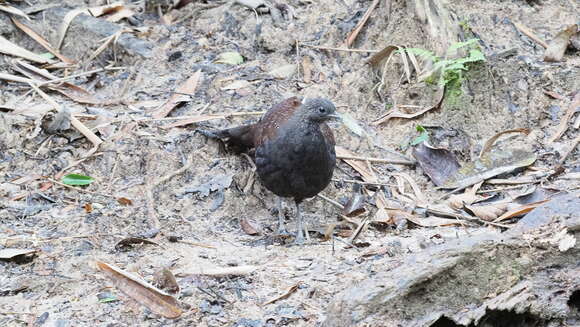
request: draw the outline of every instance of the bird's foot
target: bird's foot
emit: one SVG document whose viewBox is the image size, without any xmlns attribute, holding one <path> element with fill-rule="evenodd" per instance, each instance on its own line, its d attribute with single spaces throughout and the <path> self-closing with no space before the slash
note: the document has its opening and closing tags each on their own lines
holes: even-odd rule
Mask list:
<svg viewBox="0 0 580 327">
<path fill-rule="evenodd" d="M 295 241 L 294 240 L 294 245 L 304 245 L 305 241 L 304 231 L 302 230 L 298 230 L 296 234 Z"/>
</svg>

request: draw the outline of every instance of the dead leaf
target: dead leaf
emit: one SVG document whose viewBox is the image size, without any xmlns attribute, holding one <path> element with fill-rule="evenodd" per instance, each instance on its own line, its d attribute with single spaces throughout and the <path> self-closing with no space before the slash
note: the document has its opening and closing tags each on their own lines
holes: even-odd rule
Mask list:
<svg viewBox="0 0 580 327">
<path fill-rule="evenodd" d="M 429 111 L 434 109 L 439 108 L 442 102 L 446 88 L 442 87 L 438 89 L 436 97 L 436 102 L 434 105 L 426 107 L 414 113 L 410 114 L 405 113 L 401 112 L 399 106 L 393 107 L 391 111 L 387 114 L 371 123 L 374 125 L 379 125 L 386 122 L 392 118 L 396 118 L 411 119 L 419 116 Z"/>
<path fill-rule="evenodd" d="M 344 207 L 343 206 L 342 214 L 348 217 L 354 217 L 362 214 L 366 212 L 366 210 L 364 207 L 365 200 L 365 196 L 360 192 L 361 188 L 361 184 L 353 184 L 353 191 L 350 197 Z"/>
<path fill-rule="evenodd" d="M 543 204 L 547 202 L 551 199 L 547 199 L 545 200 L 539 201 L 531 203 L 530 203 L 511 209 L 504 213 L 500 216 L 495 219 L 494 222 L 498 222 L 503 220 L 510 219 L 515 217 L 522 216 Z"/>
<path fill-rule="evenodd" d="M 440 227 L 449 226 L 462 225 L 462 221 L 455 219 L 451 219 L 435 217 L 430 216 L 423 218 L 418 218 L 413 216 L 406 219 L 418 226 L 425 227 Z"/>
<path fill-rule="evenodd" d="M 580 92 L 577 92 L 569 106 L 564 117 L 561 120 L 557 130 L 555 134 L 548 140 L 548 144 L 552 143 L 559 139 L 566 131 L 568 127 L 570 119 L 572 118 L 578 107 L 580 107 Z"/>
<path fill-rule="evenodd" d="M 141 244 L 160 245 L 157 243 L 146 239 L 135 237 L 128 237 L 121 240 L 115 245 L 115 249 L 121 251 L 126 250 L 131 247 L 135 244 Z"/>
<path fill-rule="evenodd" d="M 11 260 L 16 258 L 16 257 L 28 255 L 33 254 L 37 252 L 37 250 L 29 249 L 23 249 L 3 248 L 5 249 L 0 249 L 0 260 Z"/>
<path fill-rule="evenodd" d="M 122 205 L 127 206 L 133 205 L 133 204 L 132 200 L 128 199 L 124 197 L 119 197 L 118 199 L 117 197 L 117 202 Z"/>
<path fill-rule="evenodd" d="M 167 102 L 154 112 L 152 116 L 156 119 L 166 117 L 173 109 L 178 103 L 191 100 L 191 97 L 189 95 L 193 96 L 196 89 L 202 76 L 201 70 L 198 70 L 181 85 L 176 91 L 167 101 Z"/>
<path fill-rule="evenodd" d="M 280 300 L 288 298 L 289 296 L 298 290 L 298 288 L 302 283 L 303 282 L 298 282 L 290 287 L 285 293 L 279 296 L 265 302 L 263 305 L 267 305 L 275 302 Z"/>
<path fill-rule="evenodd" d="M 20 16 L 30 21 L 30 19 L 28 15 L 19 9 L 11 6 L 4 5 L 0 5 L 0 11 L 3 11 L 10 14 Z"/>
<path fill-rule="evenodd" d="M 571 37 L 577 33 L 578 33 L 578 24 L 572 24 L 561 31 L 555 36 L 553 40 L 549 42 L 548 46 L 544 54 L 544 61 L 549 62 L 558 62 L 562 61 L 565 52 L 570 42 Z"/>
<path fill-rule="evenodd" d="M 93 207 L 91 203 L 86 203 L 83 207 L 86 213 L 91 213 L 93 211 Z"/>
<path fill-rule="evenodd" d="M 112 22 L 117 22 L 123 19 L 132 17 L 135 14 L 134 11 L 128 8 L 124 5 L 116 8 L 118 9 L 112 14 L 106 18 L 107 21 Z"/>
<path fill-rule="evenodd" d="M 477 201 L 479 198 L 477 195 L 477 191 L 481 186 L 483 182 L 480 182 L 464 192 L 463 194 L 455 195 L 450 196 L 447 201 L 447 205 L 453 209 L 458 210 L 464 207 L 464 205 L 469 205 Z"/>
<path fill-rule="evenodd" d="M 13 43 L 1 36 L 0 37 L 0 52 L 5 54 L 22 58 L 35 62 L 43 64 L 52 63 L 55 61 L 44 57 L 27 50 Z"/>
<path fill-rule="evenodd" d="M 20 22 L 16 18 L 11 17 L 12 23 L 29 36 L 48 51 L 61 60 L 67 64 L 73 64 L 76 62 L 63 55 L 57 50 L 53 48 L 47 40 L 46 40 L 39 34 L 28 26 Z"/>
<path fill-rule="evenodd" d="M 522 133 L 526 135 L 530 134 L 530 129 L 526 128 L 519 128 L 517 129 L 512 129 L 503 131 L 496 134 L 486 141 L 480 153 L 479 157 L 481 158 L 483 154 L 487 152 L 491 149 L 498 138 L 505 134 L 514 133 Z"/>
<path fill-rule="evenodd" d="M 497 218 L 507 210 L 507 203 L 496 203 L 492 204 L 477 206 L 473 206 L 465 205 L 464 208 L 467 212 L 474 216 L 478 217 L 486 221 L 492 221 Z"/>
<path fill-rule="evenodd" d="M 246 218 L 242 218 L 240 222 L 241 227 L 244 232 L 249 235 L 259 235 L 260 233 Z"/>
<path fill-rule="evenodd" d="M 131 298 L 142 305 L 146 306 L 149 310 L 166 318 L 173 319 L 180 317 L 183 311 L 179 308 L 177 300 L 170 295 L 158 289 L 141 278 L 135 275 L 131 274 L 116 267 L 100 261 L 96 261 L 97 267 L 109 278 L 110 278 L 118 289 Z"/>
<path fill-rule="evenodd" d="M 365 182 L 376 182 L 376 176 L 364 162 L 365 161 L 346 159 L 341 159 L 345 162 L 358 172 L 362 177 Z M 337 157 L 342 156 L 356 156 L 356 154 L 340 146 L 336 146 L 335 149 Z"/>
<path fill-rule="evenodd" d="M 454 175 L 460 167 L 460 165 L 455 156 L 451 151 L 443 148 L 436 148 L 429 145 L 424 142 L 422 142 L 414 147 L 412 152 L 413 156 L 417 161 L 423 170 L 423 171 L 431 180 L 436 186 L 441 186 L 446 182 L 449 177 Z"/>
<path fill-rule="evenodd" d="M 345 42 L 346 46 L 346 47 L 350 47 L 354 42 L 359 34 L 361 30 L 369 19 L 372 12 L 380 2 L 380 0 L 374 0 L 369 7 L 362 18 L 360 20 L 353 30 L 349 33 Z"/>
<path fill-rule="evenodd" d="M 519 168 L 528 166 L 534 163 L 536 159 L 536 154 L 522 150 L 517 149 L 509 151 L 496 151 L 484 154 L 482 158 L 466 164 L 462 167 L 441 186 L 438 188 L 445 189 L 462 189 L 498 175 L 511 172 Z"/>
</svg>

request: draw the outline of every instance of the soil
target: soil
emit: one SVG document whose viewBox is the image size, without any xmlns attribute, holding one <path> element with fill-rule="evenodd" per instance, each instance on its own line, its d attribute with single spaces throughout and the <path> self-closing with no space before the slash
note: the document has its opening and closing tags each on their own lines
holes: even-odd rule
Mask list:
<svg viewBox="0 0 580 327">
<path fill-rule="evenodd" d="M 414 78 L 408 83 L 401 63 L 395 60 L 383 84 L 366 62 L 374 53 L 324 49 L 343 48 L 345 39 L 373 1 L 339 0 L 278 2 L 282 16 L 258 12 L 239 4 L 217 1 L 195 1 L 173 11 L 165 1 L 133 2 L 134 17 L 107 24 L 104 17 L 77 16 L 67 34 L 60 52 L 80 63 L 68 75 L 111 66 L 123 68 L 85 75 L 68 81 L 89 91 L 102 102 L 88 105 L 46 89 L 49 95 L 105 140 L 94 153 L 91 142 L 72 127 L 50 135 L 42 126 L 53 108 L 26 84 L 0 80 L 0 248 L 35 249 L 36 253 L 17 260 L 0 260 L 0 326 L 170 325 L 175 326 L 319 326 L 326 318 L 326 309 L 340 291 L 400 266 L 407 257 L 449 241 L 506 229 L 471 222 L 433 227 L 419 226 L 403 218 L 369 224 L 353 244 L 348 243 L 354 227 L 337 228 L 330 241 L 323 238 L 326 228 L 341 219 L 340 210 L 318 196 L 301 204 L 310 235 L 306 246 L 292 246 L 292 239 L 277 236 L 276 197 L 261 185 L 248 158 L 224 153 L 218 144 L 195 132 L 196 128 L 215 129 L 257 120 L 250 112 L 267 110 L 273 104 L 291 95 L 327 97 L 365 129 L 362 137 L 343 125 L 333 125 L 337 144 L 365 158 L 412 158 L 411 141 L 417 136 L 416 125 L 442 133 L 437 145 L 451 148 L 462 162 L 474 160 L 488 138 L 506 129 L 530 128 L 530 134 L 504 137 L 494 147 L 526 149 L 536 154 L 535 170 L 553 170 L 579 134 L 573 118 L 567 131 L 553 143 L 547 141 L 557 131 L 574 95 L 580 90 L 580 51 L 569 48 L 562 63 L 543 62 L 544 49 L 517 30 L 513 23 L 523 24 L 547 42 L 569 24 L 578 23 L 580 4 L 570 0 L 449 1 L 447 5 L 465 28 L 465 38 L 476 37 L 487 60 L 465 73 L 460 93 L 445 96 L 441 106 L 414 119 L 393 119 L 381 125 L 372 124 L 397 104 L 425 106 L 434 104 L 432 87 Z M 351 48 L 377 50 L 393 45 L 436 50 L 435 42 L 414 12 L 413 1 L 380 1 Z M 157 273 L 167 267 L 176 277 L 180 290 L 175 296 L 185 313 L 175 320 L 166 319 L 133 301 L 96 267 L 99 260 L 136 274 L 155 285 Z M 398 192 L 394 173 L 404 173 L 417 184 L 428 202 L 436 205 L 447 191 L 437 189 L 419 166 L 371 163 L 390 206 L 419 215 L 421 211 L 392 194 Z M 101 1 L 69 1 L 31 15 L 28 24 L 55 45 L 60 24 L 67 10 L 102 5 Z M 353 194 L 352 180 L 361 178 L 359 173 L 340 159 L 332 182 L 321 194 L 344 205 Z M 573 149 L 567 157 L 561 173 L 543 182 L 543 187 L 573 192 L 578 190 L 579 152 Z M 151 116 L 196 71 L 202 72 L 197 88 L 162 120 Z M 47 51 L 11 23 L 8 15 L 0 12 L 0 35 L 37 54 Z M 173 117 L 246 112 L 250 114 L 167 128 Z M 92 54 L 119 25 L 136 29 L 92 59 Z M 65 172 L 93 176 L 96 181 L 87 186 L 71 187 L 57 183 Z M 256 270 L 241 276 L 205 276 L 204 270 L 250 265 Z M 217 59 L 224 52 L 239 52 L 245 61 L 240 65 L 220 64 Z M 365 202 L 366 213 L 352 220 L 376 219 L 376 195 Z M 16 75 L 11 56 L 0 54 L 0 71 Z M 288 202 L 284 209 L 290 232 L 295 231 L 293 206 Z M 129 237 L 146 239 L 156 243 L 118 246 L 120 241 Z M 275 78 L 271 71 L 294 64 L 294 74 Z M 9 5 L 25 10 L 30 3 L 9 1 Z M 227 89 L 233 81 L 247 81 L 242 88 Z M 534 172 L 529 169 L 502 177 L 513 178 Z M 249 235 L 242 225 L 249 223 L 258 235 Z M 33 7 L 52 3 L 48 0 L 30 2 Z M 49 70 L 59 77 L 66 75 L 63 69 Z M 158 12 L 170 15 L 161 20 Z"/>
</svg>

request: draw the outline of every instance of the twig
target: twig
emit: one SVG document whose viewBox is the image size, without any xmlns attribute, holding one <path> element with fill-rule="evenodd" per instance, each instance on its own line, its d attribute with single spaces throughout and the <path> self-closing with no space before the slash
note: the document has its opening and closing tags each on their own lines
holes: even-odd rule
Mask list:
<svg viewBox="0 0 580 327">
<path fill-rule="evenodd" d="M 312 45 L 303 43 L 299 43 L 299 45 L 300 45 L 312 48 L 326 50 L 339 51 L 352 52 L 373 53 L 379 52 L 379 50 L 359 49 L 341 48 Z"/>
<path fill-rule="evenodd" d="M 356 180 L 342 179 L 334 178 L 331 180 L 337 182 L 350 183 L 363 185 L 367 185 L 386 186 L 395 186 L 397 185 L 387 183 L 373 182 L 368 182 Z"/>
<path fill-rule="evenodd" d="M 397 164 L 408 165 L 414 165 L 415 163 L 410 161 L 398 159 L 386 159 L 367 157 L 353 156 L 343 155 L 339 155 L 335 158 L 339 159 L 354 160 L 366 161 L 370 162 L 385 163 Z"/>
<path fill-rule="evenodd" d="M 516 22 L 513 22 L 514 25 L 518 30 L 538 44 L 545 48 L 548 48 L 548 44 L 540 38 L 537 36 L 529 29 L 525 26 Z"/>
<path fill-rule="evenodd" d="M 180 240 L 177 242 L 186 244 L 200 247 L 212 249 L 216 249 L 216 247 L 214 246 L 202 244 L 187 240 Z"/>
<path fill-rule="evenodd" d="M 578 92 L 575 96 L 570 105 L 566 113 L 563 118 L 562 118 L 557 131 L 553 136 L 549 139 L 548 144 L 550 144 L 554 142 L 558 139 L 565 133 L 568 128 L 568 123 L 576 111 L 576 108 L 580 106 L 580 92 Z"/>
<path fill-rule="evenodd" d="M 370 17 L 370 16 L 372 12 L 378 4 L 379 4 L 380 0 L 374 0 L 373 2 L 367 10 L 362 18 L 358 23 L 356 27 L 350 32 L 346 39 L 345 43 L 347 47 L 350 47 Z"/>
<path fill-rule="evenodd" d="M 345 209 L 344 208 L 344 206 L 337 202 L 321 194 L 317 194 L 317 198 L 318 197 L 324 200 L 341 210 Z"/>
</svg>

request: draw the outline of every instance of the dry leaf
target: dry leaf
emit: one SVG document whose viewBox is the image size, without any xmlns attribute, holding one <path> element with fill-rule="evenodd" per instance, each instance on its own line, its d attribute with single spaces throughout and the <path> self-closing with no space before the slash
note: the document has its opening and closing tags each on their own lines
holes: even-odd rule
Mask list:
<svg viewBox="0 0 580 327">
<path fill-rule="evenodd" d="M 7 13 L 15 15 L 20 16 L 30 21 L 30 19 L 28 15 L 19 9 L 11 6 L 1 5 L 0 6 L 0 11 L 3 11 Z"/>
<path fill-rule="evenodd" d="M 39 34 L 28 26 L 19 22 L 16 18 L 10 18 L 14 25 L 15 25 L 25 33 L 33 39 L 48 51 L 61 60 L 67 64 L 75 64 L 74 60 L 68 58 L 60 53 L 50 45 L 50 43 L 46 40 Z"/>
<path fill-rule="evenodd" d="M 260 234 L 258 230 L 245 218 L 242 218 L 240 222 L 241 227 L 244 232 L 249 235 L 258 235 Z"/>
<path fill-rule="evenodd" d="M 23 48 L 13 43 L 1 36 L 0 37 L 0 52 L 5 54 L 22 58 L 35 62 L 43 64 L 50 63 L 54 62 L 54 61 L 34 53 Z"/>
<path fill-rule="evenodd" d="M 522 133 L 526 135 L 530 134 L 530 129 L 526 128 L 519 128 L 517 129 L 512 129 L 503 131 L 496 134 L 486 141 L 480 153 L 479 157 L 481 158 L 483 154 L 484 154 L 490 150 L 499 137 L 505 134 L 514 133 Z"/>
<path fill-rule="evenodd" d="M 93 211 L 93 207 L 91 203 L 86 203 L 83 207 L 86 213 L 91 213 Z"/>
<path fill-rule="evenodd" d="M 3 248 L 5 249 L 0 249 L 0 260 L 10 260 L 20 256 L 32 254 L 37 252 L 37 250 L 29 249 L 23 249 Z"/>
<path fill-rule="evenodd" d="M 132 200 L 128 199 L 124 197 L 119 197 L 118 199 L 117 197 L 117 202 L 122 205 L 127 206 L 133 205 L 133 204 Z"/>
<path fill-rule="evenodd" d="M 451 151 L 443 148 L 437 148 L 427 145 L 425 141 L 414 147 L 412 152 L 413 156 L 417 161 L 421 167 L 423 171 L 431 180 L 436 186 L 440 186 L 444 184 L 450 176 L 454 175 L 460 167 L 460 165 L 455 156 Z"/>
<path fill-rule="evenodd" d="M 96 261 L 97 267 L 102 271 L 112 280 L 116 287 L 128 296 L 142 305 L 146 306 L 149 310 L 166 318 L 173 319 L 177 318 L 182 315 L 182 310 L 179 308 L 177 300 L 170 295 L 158 289 L 141 278 L 135 275 L 131 274 L 116 267 L 100 261 Z"/>
<path fill-rule="evenodd" d="M 429 111 L 437 108 L 441 105 L 445 91 L 445 88 L 441 87 L 438 91 L 436 98 L 437 100 L 435 104 L 431 106 L 426 107 L 414 113 L 410 114 L 404 113 L 400 111 L 398 106 L 395 106 L 389 113 L 382 117 L 372 123 L 374 125 L 379 125 L 393 118 L 397 118 L 410 119 L 417 117 Z"/>
<path fill-rule="evenodd" d="M 495 204 L 484 205 L 478 206 L 471 206 L 465 205 L 464 207 L 469 213 L 482 219 L 486 221 L 492 221 L 497 218 L 507 210 L 507 203 L 497 203 Z"/>
<path fill-rule="evenodd" d="M 201 70 L 198 70 L 181 85 L 179 87 L 173 95 L 168 99 L 166 103 L 153 113 L 153 118 L 157 118 L 155 119 L 166 117 L 173 109 L 178 103 L 190 100 L 190 97 L 183 95 L 186 94 L 193 96 L 201 78 L 202 74 Z"/>
<path fill-rule="evenodd" d="M 550 200 L 551 199 L 547 199 L 545 200 L 539 201 L 531 203 L 526 204 L 513 209 L 511 209 L 506 212 L 496 219 L 495 218 L 494 222 L 498 222 L 503 220 L 512 218 L 520 216 L 522 216 Z"/>
<path fill-rule="evenodd" d="M 544 54 L 544 61 L 549 62 L 558 62 L 562 61 L 565 52 L 570 42 L 571 37 L 577 33 L 578 33 L 578 24 L 572 24 L 563 30 L 559 32 L 549 44 Z"/>
</svg>

